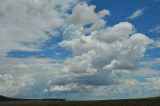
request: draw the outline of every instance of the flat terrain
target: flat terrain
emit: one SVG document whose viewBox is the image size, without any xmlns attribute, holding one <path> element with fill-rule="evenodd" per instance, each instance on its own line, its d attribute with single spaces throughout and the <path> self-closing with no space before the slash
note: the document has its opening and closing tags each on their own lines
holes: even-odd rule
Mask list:
<svg viewBox="0 0 160 106">
<path fill-rule="evenodd" d="M 145 99 L 135 99 L 119 100 L 109 100 L 93 101 L 60 101 L 44 100 L 26 100 L 10 101 L 2 101 L 0 102 L 0 106 L 160 106 L 160 98 L 149 98 Z"/>
</svg>

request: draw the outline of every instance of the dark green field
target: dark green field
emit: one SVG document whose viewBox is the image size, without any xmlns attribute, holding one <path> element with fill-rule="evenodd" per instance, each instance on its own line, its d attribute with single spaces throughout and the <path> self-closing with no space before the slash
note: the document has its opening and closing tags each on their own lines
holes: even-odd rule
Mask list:
<svg viewBox="0 0 160 106">
<path fill-rule="evenodd" d="M 91 101 L 73 101 L 57 100 L 16 100 L 4 101 L 0 101 L 0 106 L 160 106 L 160 98 L 148 98 L 146 99 L 134 99 L 118 100 L 107 100 Z"/>
</svg>

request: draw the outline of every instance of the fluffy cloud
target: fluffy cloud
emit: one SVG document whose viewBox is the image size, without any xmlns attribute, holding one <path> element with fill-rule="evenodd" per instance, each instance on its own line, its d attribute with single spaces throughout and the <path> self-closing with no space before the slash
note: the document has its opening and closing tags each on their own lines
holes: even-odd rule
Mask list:
<svg viewBox="0 0 160 106">
<path fill-rule="evenodd" d="M 127 22 L 122 22 L 118 24 L 117 24 L 112 27 L 110 27 L 106 29 L 101 30 L 97 33 L 96 37 L 98 37 L 96 38 L 102 41 L 104 41 L 110 43 L 114 42 L 114 41 L 126 39 L 128 36 L 134 32 L 134 26 L 131 24 Z"/>
<path fill-rule="evenodd" d="M 132 72 L 139 63 L 144 54 L 145 51 L 152 40 L 145 35 L 136 31 L 134 25 L 128 22 L 121 22 L 113 26 L 107 26 L 104 17 L 111 14 L 108 10 L 103 10 L 95 13 L 95 6 L 84 3 L 77 3 L 72 0 L 67 1 L 65 0 L 48 0 L 44 1 L 40 0 L 28 0 L 20 1 L 16 0 L 12 1 L 7 0 L 5 1 L 0 1 L 2 6 L 0 6 L 0 21 L 4 27 L 0 27 L 1 35 L 0 53 L 5 53 L 11 50 L 39 50 L 44 41 L 48 39 L 48 36 L 43 32 L 48 31 L 54 36 L 59 31 L 54 29 L 61 28 L 63 29 L 62 35 L 63 39 L 58 45 L 71 52 L 72 56 L 67 58 L 66 60 L 58 60 L 43 58 L 30 58 L 20 59 L 0 56 L 0 63 L 1 65 L 0 70 L 2 82 L 3 87 L 0 86 L 0 93 L 7 95 L 32 96 L 30 97 L 45 96 L 55 96 L 63 95 L 63 97 L 67 97 L 72 96 L 73 98 L 86 95 L 86 97 L 100 97 L 100 93 L 104 97 L 109 95 L 132 94 L 135 90 L 130 88 L 130 86 L 137 87 L 142 87 L 143 84 L 147 87 L 153 83 L 157 91 L 159 89 L 157 85 L 159 78 L 149 78 L 150 76 L 142 83 L 132 77 L 132 73 L 136 74 L 136 72 Z M 18 92 L 25 88 L 27 88 L 26 93 Z M 6 94 L 7 91 L 15 93 Z M 18 86 L 13 87 L 14 83 Z M 153 89 L 147 90 L 145 91 L 152 91 Z M 73 12 L 67 12 L 71 10 Z"/>
<path fill-rule="evenodd" d="M 73 24 L 78 27 L 83 29 L 83 31 L 81 32 L 87 33 L 98 29 L 104 27 L 104 26 L 106 23 L 107 22 L 102 19 L 103 18 L 107 15 L 111 15 L 110 14 L 109 10 L 103 10 L 98 13 L 95 12 L 95 8 L 97 8 L 93 5 L 89 6 L 85 3 L 82 4 L 80 4 L 74 7 L 71 15 L 68 20 L 69 20 L 69 24 Z M 91 26 L 89 28 L 85 29 L 84 30 L 83 26 L 88 25 L 90 24 Z"/>
<path fill-rule="evenodd" d="M 131 23 L 125 22 L 121 22 L 113 26 L 104 28 L 98 28 L 90 33 L 89 36 L 85 36 L 84 29 L 88 29 L 83 25 L 92 23 L 92 20 L 88 21 L 87 14 L 89 16 L 95 14 L 96 17 L 100 14 L 93 12 L 95 7 L 91 5 L 91 7 L 86 4 L 80 4 L 74 8 L 70 18 L 73 20 L 75 20 L 72 18 L 78 16 L 81 12 L 79 8 L 83 7 L 86 11 L 81 14 L 86 13 L 85 17 L 76 21 L 71 22 L 72 24 L 63 32 L 64 40 L 59 44 L 63 47 L 67 49 L 73 53 L 72 57 L 67 59 L 62 65 L 62 73 L 66 75 L 62 77 L 62 79 L 58 81 L 51 81 L 50 85 L 52 89 L 51 91 L 56 91 L 60 92 L 67 91 L 71 91 L 77 88 L 77 93 L 82 91 L 76 87 L 78 86 L 91 86 L 95 87 L 103 86 L 107 86 L 116 84 L 120 80 L 124 78 L 135 66 L 139 63 L 140 59 L 143 55 L 149 44 L 153 41 L 143 34 L 137 33 L 134 27 Z M 100 20 L 106 21 L 101 16 Z M 78 11 L 76 15 L 74 17 L 75 11 Z M 93 15 L 93 19 L 97 19 Z M 72 85 L 69 87 L 67 86 Z"/>
</svg>

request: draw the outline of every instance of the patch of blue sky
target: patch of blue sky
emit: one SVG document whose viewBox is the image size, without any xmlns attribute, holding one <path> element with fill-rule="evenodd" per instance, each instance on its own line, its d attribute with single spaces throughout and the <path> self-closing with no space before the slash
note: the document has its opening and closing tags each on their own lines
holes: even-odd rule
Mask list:
<svg viewBox="0 0 160 106">
<path fill-rule="evenodd" d="M 7 53 L 8 58 L 9 57 L 18 58 L 27 58 L 31 57 L 42 58 L 49 58 L 62 59 L 66 59 L 66 58 L 71 56 L 71 52 L 70 52 L 63 48 L 59 45 L 57 44 L 62 41 L 63 41 L 63 39 L 61 35 L 53 36 L 48 32 L 44 32 L 51 38 L 49 39 L 43 43 L 41 47 L 40 46 L 40 51 L 11 51 Z M 24 44 L 28 45 L 31 43 L 25 43 Z"/>
<path fill-rule="evenodd" d="M 145 54 L 143 58 L 150 59 L 160 58 L 160 48 L 150 48 L 152 49 L 147 49 L 147 52 L 146 50 Z"/>
<path fill-rule="evenodd" d="M 133 77 L 133 79 L 137 80 L 139 82 L 145 82 L 145 79 L 148 77 L 145 76 L 141 77 L 143 76 L 139 77 Z"/>
<path fill-rule="evenodd" d="M 27 58 L 31 57 L 42 58 L 49 58 L 62 59 L 66 59 L 66 58 L 71 56 L 71 53 L 66 50 L 62 48 L 58 48 L 60 49 L 53 49 L 55 50 L 50 49 L 49 51 L 49 49 L 35 52 L 33 51 L 34 52 L 24 51 L 14 51 L 8 52 L 7 56 L 9 57 L 18 58 Z"/>
<path fill-rule="evenodd" d="M 82 27 L 86 28 L 89 28 L 94 24 L 90 23 L 92 24 L 87 24 Z"/>
</svg>

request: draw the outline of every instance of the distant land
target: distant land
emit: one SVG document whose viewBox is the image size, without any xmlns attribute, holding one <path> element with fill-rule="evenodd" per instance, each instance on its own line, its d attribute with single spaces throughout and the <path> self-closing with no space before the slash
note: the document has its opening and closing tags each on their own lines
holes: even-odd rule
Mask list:
<svg viewBox="0 0 160 106">
<path fill-rule="evenodd" d="M 160 97 L 147 98 L 135 99 L 128 99 L 112 100 L 96 100 L 90 101 L 92 100 L 88 101 L 87 100 L 85 101 L 74 101 L 63 99 L 53 98 L 55 99 L 25 99 L 11 98 L 3 96 L 0 96 L 0 106 L 160 106 Z"/>
</svg>

